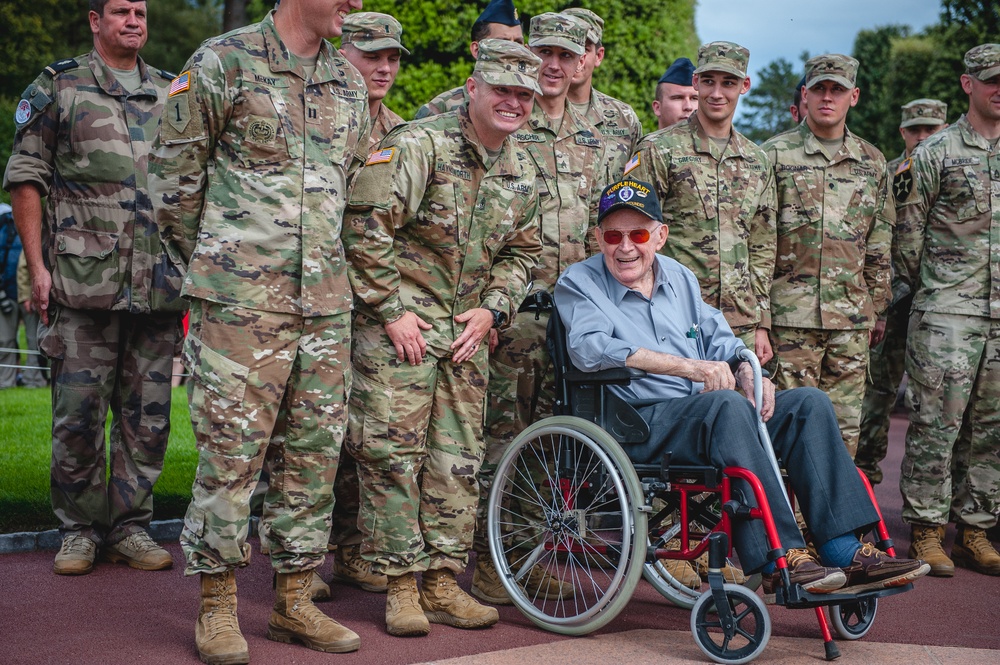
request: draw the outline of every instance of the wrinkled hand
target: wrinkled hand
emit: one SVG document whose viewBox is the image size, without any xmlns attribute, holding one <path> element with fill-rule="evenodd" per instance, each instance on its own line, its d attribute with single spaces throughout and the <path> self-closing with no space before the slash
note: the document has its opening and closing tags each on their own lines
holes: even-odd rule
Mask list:
<svg viewBox="0 0 1000 665">
<path fill-rule="evenodd" d="M 493 315 L 487 308 L 475 308 L 455 316 L 456 323 L 466 323 L 464 330 L 450 347 L 453 352 L 453 361 L 458 363 L 464 362 L 472 357 L 478 350 L 483 340 L 492 329 L 493 321 Z"/>
<path fill-rule="evenodd" d="M 429 330 L 433 327 L 412 312 L 406 312 L 402 317 L 390 323 L 385 324 L 385 329 L 397 352 L 397 358 L 401 363 L 405 358 L 412 365 L 417 365 L 421 363 L 426 353 L 426 342 L 422 335 L 420 330 Z"/>
<path fill-rule="evenodd" d="M 491 328 L 489 336 L 489 352 L 492 356 L 499 343 L 499 335 L 497 330 Z"/>
<path fill-rule="evenodd" d="M 775 388 L 773 383 L 768 378 L 762 377 L 762 398 L 761 417 L 764 422 L 768 421 L 774 413 L 775 395 Z M 751 366 L 747 363 L 743 363 L 738 370 L 739 375 L 738 380 L 740 388 L 744 393 L 749 401 L 756 407 L 756 403 L 754 397 L 754 389 L 753 372 Z"/>
<path fill-rule="evenodd" d="M 702 392 L 710 392 L 720 390 L 735 389 L 736 385 L 734 377 L 728 363 L 716 361 L 695 360 L 691 359 L 689 363 L 689 373 L 684 378 L 705 384 Z"/>
<path fill-rule="evenodd" d="M 31 273 L 31 304 L 38 313 L 43 324 L 48 325 L 49 321 L 48 310 L 50 293 L 52 285 L 52 281 L 51 274 L 44 268 Z"/>
<path fill-rule="evenodd" d="M 774 355 L 770 342 L 767 329 L 758 328 L 755 332 L 755 345 L 754 352 L 762 366 L 766 364 Z"/>
<path fill-rule="evenodd" d="M 879 343 L 885 338 L 886 326 L 886 319 L 880 319 L 876 321 L 874 329 L 870 333 L 870 346 L 873 346 Z"/>
</svg>

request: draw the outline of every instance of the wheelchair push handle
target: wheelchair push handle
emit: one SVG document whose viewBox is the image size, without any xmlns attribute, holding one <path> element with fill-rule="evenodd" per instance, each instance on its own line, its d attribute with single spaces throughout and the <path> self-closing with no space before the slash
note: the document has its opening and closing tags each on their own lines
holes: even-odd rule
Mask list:
<svg viewBox="0 0 1000 665">
<path fill-rule="evenodd" d="M 749 363 L 752 369 L 754 384 L 754 404 L 757 417 L 758 433 L 764 449 L 789 509 L 793 509 L 782 478 L 781 471 L 765 424 L 762 418 L 763 394 L 763 374 L 761 366 L 757 357 L 750 349 L 744 347 L 737 352 L 736 358 L 741 361 Z"/>
</svg>

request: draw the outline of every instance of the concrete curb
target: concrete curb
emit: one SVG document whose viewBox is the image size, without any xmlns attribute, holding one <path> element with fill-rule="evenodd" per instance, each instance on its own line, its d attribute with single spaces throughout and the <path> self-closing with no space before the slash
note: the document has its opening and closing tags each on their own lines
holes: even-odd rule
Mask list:
<svg viewBox="0 0 1000 665">
<path fill-rule="evenodd" d="M 59 549 L 63 540 L 58 530 L 48 530 L 40 532 L 23 532 L 0 534 L 0 555 Z M 152 521 L 147 530 L 151 537 L 157 542 L 178 542 L 183 526 L 183 519 Z M 256 535 L 259 520 L 258 516 L 251 516 L 249 530 L 250 537 Z"/>
</svg>

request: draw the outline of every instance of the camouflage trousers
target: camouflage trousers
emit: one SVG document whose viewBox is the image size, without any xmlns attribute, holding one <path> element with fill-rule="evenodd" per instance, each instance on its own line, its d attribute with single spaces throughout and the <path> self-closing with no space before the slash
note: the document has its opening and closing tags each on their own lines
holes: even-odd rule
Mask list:
<svg viewBox="0 0 1000 665">
<path fill-rule="evenodd" d="M 951 510 L 957 523 L 985 529 L 993 528 L 1000 512 L 1000 352 L 1000 321 L 981 317 L 918 311 L 911 314 L 907 340 L 906 369 L 909 375 L 906 396 L 911 411 L 901 471 L 900 488 L 903 498 L 902 518 L 905 522 L 935 525 L 947 524 Z"/>
<path fill-rule="evenodd" d="M 261 535 L 275 571 L 285 573 L 311 569 L 323 563 L 330 534 L 334 482 L 346 426 L 346 399 L 350 389 L 350 313 L 308 318 L 292 314 L 272 313 L 194 299 L 183 359 L 191 375 L 187 385 L 192 420 L 199 456 L 192 494 L 180 541 L 188 562 L 184 574 L 215 573 L 249 563 L 250 551 L 247 541 L 251 496 L 266 456 L 271 460 L 269 484 L 264 497 Z"/>
<path fill-rule="evenodd" d="M 775 382 L 778 389 L 783 390 L 799 387 L 815 387 L 826 393 L 833 404 L 843 439 L 852 460 L 857 450 L 861 412 L 868 363 L 869 335 L 868 330 L 828 330 L 773 326 L 771 332 L 771 340 L 777 368 Z"/>
<path fill-rule="evenodd" d="M 63 534 L 77 533 L 104 544 L 115 543 L 147 527 L 153 515 L 153 487 L 162 469 L 170 429 L 171 375 L 172 363 L 182 334 L 179 314 L 133 314 L 118 312 L 78 310 L 59 306 L 50 309 L 50 324 L 40 335 L 39 345 L 52 363 L 52 419 L 51 503 Z M 105 453 L 105 425 L 109 406 L 113 415 Z"/>
<path fill-rule="evenodd" d="M 486 451 L 479 477 L 480 495 L 474 549 L 478 554 L 488 554 L 489 548 L 486 522 L 488 498 L 497 467 L 504 453 L 519 433 L 535 422 L 552 415 L 555 401 L 555 375 L 546 343 L 546 335 L 549 313 L 542 312 L 537 320 L 533 312 L 522 312 L 515 317 L 510 327 L 499 335 L 499 344 L 490 358 L 490 376 L 487 400 L 486 426 Z M 543 471 L 539 470 L 538 481 L 542 480 Z"/>
<path fill-rule="evenodd" d="M 450 569 L 460 574 L 466 568 L 473 535 L 478 494 L 477 476 L 483 457 L 483 416 L 488 366 L 486 344 L 470 360 L 458 365 L 451 360 L 451 350 L 429 344 L 423 362 L 415 366 L 397 360 L 391 341 L 378 321 L 360 314 L 355 316 L 353 355 L 354 383 L 350 404 L 349 450 L 358 463 L 361 486 L 359 525 L 363 536 L 361 554 L 389 576 L 434 569 Z"/>
<path fill-rule="evenodd" d="M 886 318 L 885 337 L 870 349 L 869 370 L 866 381 L 855 463 L 873 485 L 882 482 L 883 474 L 879 464 L 885 458 L 888 448 L 888 433 L 891 415 L 905 368 L 906 336 L 911 299 L 907 298 L 902 304 L 891 307 Z"/>
</svg>

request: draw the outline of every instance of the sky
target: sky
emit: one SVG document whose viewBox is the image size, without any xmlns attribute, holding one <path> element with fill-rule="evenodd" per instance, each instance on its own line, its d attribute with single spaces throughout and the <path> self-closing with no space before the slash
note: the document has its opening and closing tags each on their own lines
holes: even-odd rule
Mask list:
<svg viewBox="0 0 1000 665">
<path fill-rule="evenodd" d="M 804 73 L 799 56 L 804 50 L 814 56 L 826 53 L 851 54 L 856 34 L 861 30 L 892 24 L 909 25 L 914 33 L 939 20 L 940 4 L 937 0 L 698 0 L 695 19 L 698 37 L 704 42 L 723 40 L 739 43 L 750 50 L 749 70 L 752 83 L 756 73 L 773 60 L 782 57 L 791 62 L 798 72 Z"/>
</svg>

